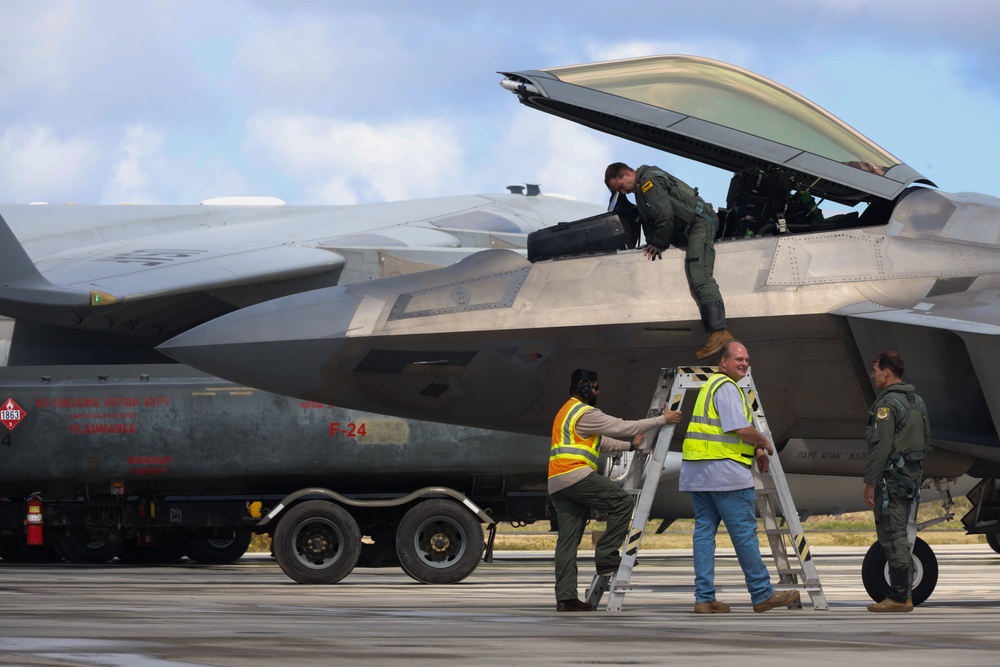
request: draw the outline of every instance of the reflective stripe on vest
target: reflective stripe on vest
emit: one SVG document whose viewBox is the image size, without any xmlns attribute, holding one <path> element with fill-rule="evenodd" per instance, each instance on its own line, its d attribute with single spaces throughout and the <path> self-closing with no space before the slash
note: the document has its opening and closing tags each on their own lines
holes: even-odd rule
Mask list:
<svg viewBox="0 0 1000 667">
<path fill-rule="evenodd" d="M 752 411 L 741 388 L 727 376 L 717 372 L 711 376 L 702 387 L 697 398 L 682 447 L 682 459 L 687 460 L 715 460 L 729 458 L 748 466 L 752 465 L 754 454 L 754 446 L 744 441 L 736 435 L 727 433 L 723 430 L 721 420 L 714 404 L 714 397 L 719 387 L 728 382 L 736 386 L 742 400 L 744 413 L 749 423 L 752 424 Z"/>
<path fill-rule="evenodd" d="M 548 477 L 551 478 L 587 466 L 595 470 L 598 469 L 600 436 L 592 435 L 584 439 L 576 432 L 576 424 L 581 416 L 592 407 L 575 398 L 570 398 L 559 411 L 553 423 L 552 440 L 548 470 Z"/>
</svg>

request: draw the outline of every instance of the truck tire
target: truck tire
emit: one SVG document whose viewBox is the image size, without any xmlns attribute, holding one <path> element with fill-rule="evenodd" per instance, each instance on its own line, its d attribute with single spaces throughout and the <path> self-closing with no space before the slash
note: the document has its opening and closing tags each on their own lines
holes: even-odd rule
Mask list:
<svg viewBox="0 0 1000 667">
<path fill-rule="evenodd" d="M 361 534 L 356 521 L 344 508 L 329 501 L 313 500 L 296 505 L 286 511 L 280 520 L 274 534 L 272 549 L 281 569 L 294 581 L 304 584 L 333 584 L 347 576 L 354 568 L 359 558 L 361 547 Z"/>
<path fill-rule="evenodd" d="M 182 545 L 171 541 L 158 543 L 150 546 L 139 546 L 133 539 L 124 543 L 121 551 L 118 555 L 118 559 L 124 563 L 133 564 L 171 564 L 176 563 L 184 557 L 185 553 Z"/>
<path fill-rule="evenodd" d="M 226 564 L 234 562 L 244 555 L 252 537 L 251 531 L 244 529 L 233 530 L 231 536 L 223 536 L 211 538 L 192 538 L 184 541 L 184 550 L 189 559 L 202 564 Z"/>
<path fill-rule="evenodd" d="M 477 567 L 484 551 L 484 536 L 482 527 L 477 518 L 463 506 L 451 500 L 439 499 L 429 499 L 417 504 L 405 514 L 398 527 L 396 535 L 396 547 L 402 569 L 415 580 L 429 584 L 450 584 L 459 582 L 469 576 Z"/>
<path fill-rule="evenodd" d="M 917 536 L 912 553 L 913 565 L 913 587 L 911 592 L 913 605 L 919 605 L 928 599 L 936 586 L 938 578 L 938 564 L 932 548 Z M 862 580 L 867 593 L 876 602 L 880 602 L 886 598 L 889 590 L 887 560 L 882 546 L 876 541 L 869 549 L 864 558 L 862 565 Z"/>
<path fill-rule="evenodd" d="M 44 563 L 61 562 L 63 558 L 51 544 L 37 545 L 26 545 L 23 534 L 0 536 L 0 555 L 5 561 L 15 563 Z"/>
<path fill-rule="evenodd" d="M 122 549 L 122 539 L 106 539 L 108 540 L 79 538 L 72 536 L 60 537 L 55 546 L 56 550 L 67 562 L 81 564 L 99 564 L 106 563 L 114 559 Z"/>
</svg>

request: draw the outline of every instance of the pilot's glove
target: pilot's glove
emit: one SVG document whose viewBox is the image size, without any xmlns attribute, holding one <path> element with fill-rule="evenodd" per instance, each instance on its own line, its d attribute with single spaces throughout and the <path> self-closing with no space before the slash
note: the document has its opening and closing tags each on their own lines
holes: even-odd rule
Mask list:
<svg viewBox="0 0 1000 667">
<path fill-rule="evenodd" d="M 649 260 L 654 261 L 662 257 L 663 249 L 651 243 L 644 248 L 644 254 Z"/>
</svg>

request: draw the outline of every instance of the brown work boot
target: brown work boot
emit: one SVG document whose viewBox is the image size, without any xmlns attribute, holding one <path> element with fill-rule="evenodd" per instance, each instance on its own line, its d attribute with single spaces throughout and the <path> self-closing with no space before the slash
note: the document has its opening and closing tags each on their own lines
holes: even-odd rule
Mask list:
<svg viewBox="0 0 1000 667">
<path fill-rule="evenodd" d="M 759 604 L 753 605 L 754 612 L 759 613 L 765 612 L 776 607 L 784 606 L 789 607 L 793 605 L 797 606 L 801 606 L 799 592 L 798 590 L 787 590 L 783 591 L 776 591 L 765 601 Z"/>
<path fill-rule="evenodd" d="M 914 607 L 912 602 L 912 598 L 908 598 L 905 603 L 896 601 L 888 597 L 878 603 L 872 603 L 867 606 L 868 611 L 878 613 L 900 613 L 911 612 Z"/>
<path fill-rule="evenodd" d="M 719 330 L 710 332 L 709 338 L 705 346 L 696 352 L 695 356 L 698 361 L 711 357 L 720 352 L 721 348 L 725 343 L 735 339 L 726 329 Z"/>
<path fill-rule="evenodd" d="M 727 613 L 731 610 L 729 604 L 717 600 L 713 600 L 709 602 L 700 602 L 695 604 L 694 608 L 694 612 L 699 614 L 722 613 Z"/>
</svg>

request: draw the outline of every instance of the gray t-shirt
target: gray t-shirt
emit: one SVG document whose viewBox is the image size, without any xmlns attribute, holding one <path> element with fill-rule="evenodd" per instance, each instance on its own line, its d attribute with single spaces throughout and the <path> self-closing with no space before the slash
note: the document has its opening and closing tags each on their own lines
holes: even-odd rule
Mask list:
<svg viewBox="0 0 1000 667">
<path fill-rule="evenodd" d="M 710 460 L 682 461 L 679 476 L 679 490 L 683 492 L 699 492 L 728 491 L 752 488 L 754 484 L 751 468 L 729 458 Z M 751 425 L 744 412 L 740 390 L 733 384 L 726 382 L 717 389 L 714 396 L 715 409 L 719 415 L 723 430 L 727 433 Z"/>
</svg>

